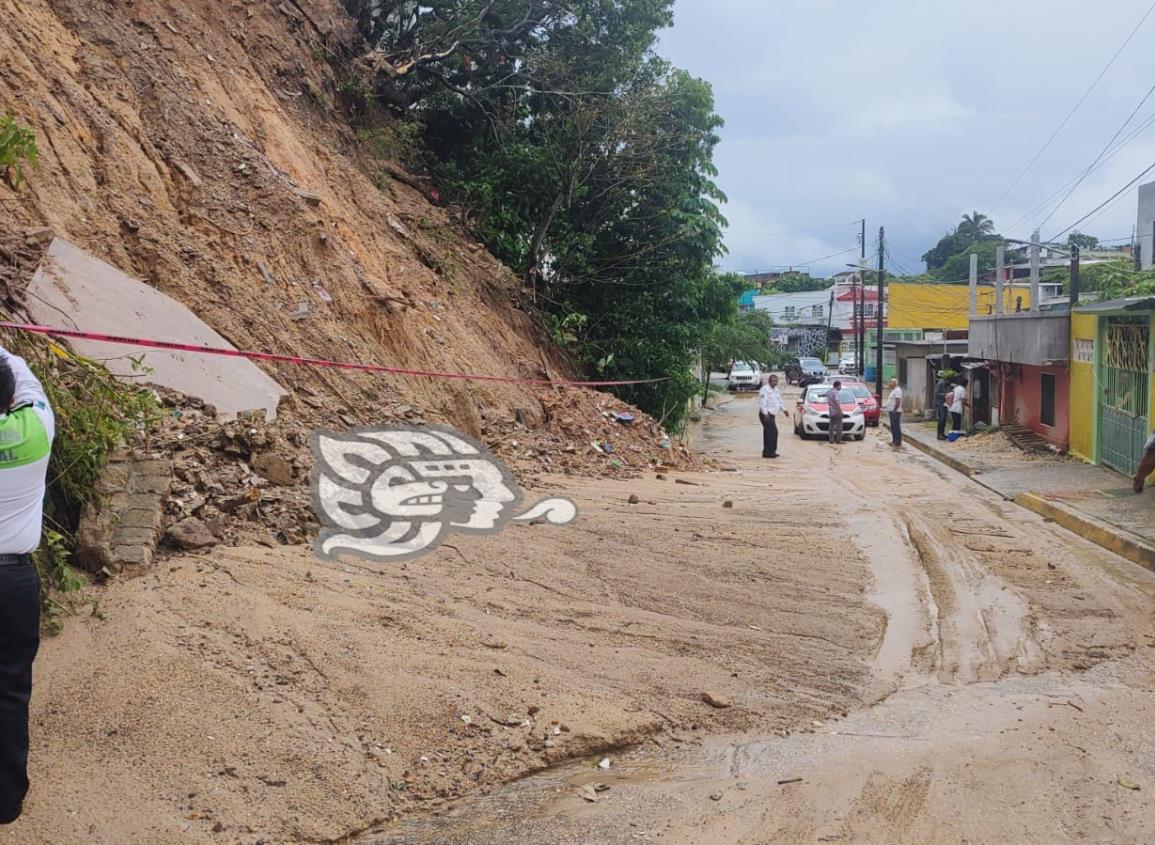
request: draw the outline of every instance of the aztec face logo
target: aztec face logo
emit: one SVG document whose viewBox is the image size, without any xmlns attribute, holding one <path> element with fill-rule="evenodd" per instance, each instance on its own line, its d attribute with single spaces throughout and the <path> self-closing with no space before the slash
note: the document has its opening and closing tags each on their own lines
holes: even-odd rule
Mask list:
<svg viewBox="0 0 1155 845">
<path fill-rule="evenodd" d="M 314 548 L 322 559 L 334 559 L 345 553 L 373 559 L 407 560 L 432 551 L 452 532 L 486 534 L 499 532 L 509 520 L 528 521 L 543 518 L 555 525 L 567 524 L 576 518 L 576 507 L 567 499 L 546 499 L 519 515 L 512 515 L 524 498 L 506 467 L 482 444 L 447 426 L 371 426 L 344 433 L 317 431 L 310 438 L 315 464 L 311 479 L 312 508 L 323 526 Z"/>
</svg>

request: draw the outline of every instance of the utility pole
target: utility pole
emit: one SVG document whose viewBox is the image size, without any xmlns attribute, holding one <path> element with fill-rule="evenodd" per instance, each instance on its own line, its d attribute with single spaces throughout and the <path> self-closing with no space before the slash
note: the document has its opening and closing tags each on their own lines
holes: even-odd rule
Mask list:
<svg viewBox="0 0 1155 845">
<path fill-rule="evenodd" d="M 969 312 L 972 317 L 978 314 L 978 304 L 977 300 L 978 282 L 978 255 L 972 252 L 970 256 L 969 279 Z"/>
<path fill-rule="evenodd" d="M 832 326 L 833 308 L 835 297 L 836 286 L 832 284 L 828 309 L 828 322 L 826 339 L 825 344 L 825 354 L 827 357 L 823 360 L 824 365 L 827 363 L 829 354 L 829 338 Z"/>
<path fill-rule="evenodd" d="M 1001 245 L 996 248 L 996 262 L 995 293 L 996 297 L 994 314 L 998 315 L 1002 315 L 1004 311 L 1004 279 L 1005 247 Z"/>
<path fill-rule="evenodd" d="M 1076 244 L 1071 244 L 1070 267 L 1069 302 L 1071 310 L 1078 305 L 1080 293 L 1080 247 Z"/>
<path fill-rule="evenodd" d="M 878 294 L 876 308 L 877 320 L 876 343 L 877 348 L 876 363 L 876 394 L 881 398 L 883 379 L 883 349 L 884 315 L 885 236 L 884 227 L 880 227 L 879 234 L 878 278 L 877 287 Z"/>
<path fill-rule="evenodd" d="M 856 341 L 856 369 L 859 376 L 864 375 L 866 350 L 865 335 L 865 308 L 866 262 L 866 221 L 864 217 L 861 222 L 860 243 L 861 248 L 859 270 L 859 281 L 857 295 L 858 305 L 852 300 L 852 320 L 854 324 Z"/>
<path fill-rule="evenodd" d="M 1029 257 L 1030 277 L 1030 310 L 1037 313 L 1040 309 L 1039 295 L 1040 275 L 1040 235 L 1038 229 L 1032 233 Z"/>
</svg>

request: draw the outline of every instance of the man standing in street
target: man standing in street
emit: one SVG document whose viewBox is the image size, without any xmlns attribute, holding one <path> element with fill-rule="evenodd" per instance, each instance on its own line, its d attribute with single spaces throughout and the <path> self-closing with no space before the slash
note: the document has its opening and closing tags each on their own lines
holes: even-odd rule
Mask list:
<svg viewBox="0 0 1155 845">
<path fill-rule="evenodd" d="M 776 418 L 778 413 L 787 414 L 782 398 L 777 388 L 778 380 L 777 375 L 771 374 L 768 378 L 766 384 L 762 386 L 759 396 L 759 415 L 763 428 L 763 444 L 762 457 L 769 459 L 777 458 L 778 432 Z"/>
<path fill-rule="evenodd" d="M 903 392 L 896 379 L 891 379 L 888 384 L 890 391 L 886 404 L 892 436 L 891 446 L 897 448 L 902 446 L 902 418 Z"/>
<path fill-rule="evenodd" d="M 944 374 L 941 370 L 934 391 L 934 401 L 936 410 L 937 430 L 937 439 L 941 441 L 946 440 L 946 429 L 949 413 L 949 398 L 954 389 Z"/>
<path fill-rule="evenodd" d="M 963 416 L 964 408 L 969 404 L 966 398 L 965 381 L 955 385 L 949 398 L 952 423 L 952 431 L 961 431 L 963 424 Z"/>
<path fill-rule="evenodd" d="M 826 396 L 827 400 L 829 421 L 828 442 L 832 444 L 838 443 L 840 446 L 843 442 L 843 412 L 840 400 L 840 395 L 842 387 L 840 381 L 834 381 Z"/>
<path fill-rule="evenodd" d="M 32 666 L 39 644 L 40 584 L 31 554 L 40 544 L 47 469 L 55 430 L 54 416 L 42 385 L 22 359 L 0 348 L 0 824 L 10 824 L 19 817 L 28 787 L 27 766 L 29 747 L 28 712 L 32 682 Z"/>
</svg>

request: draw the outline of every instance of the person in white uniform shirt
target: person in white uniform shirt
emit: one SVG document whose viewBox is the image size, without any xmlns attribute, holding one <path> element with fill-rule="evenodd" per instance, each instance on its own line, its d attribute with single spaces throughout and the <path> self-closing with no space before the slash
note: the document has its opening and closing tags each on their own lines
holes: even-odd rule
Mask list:
<svg viewBox="0 0 1155 845">
<path fill-rule="evenodd" d="M 776 418 L 779 413 L 786 415 L 785 405 L 777 388 L 778 376 L 772 374 L 767 378 L 767 383 L 762 386 L 759 396 L 759 415 L 763 428 L 763 446 L 762 457 L 770 459 L 777 458 L 778 432 Z"/>
<path fill-rule="evenodd" d="M 902 446 L 902 430 L 901 426 L 902 420 L 903 392 L 896 379 L 891 379 L 888 384 L 890 391 L 886 403 L 892 437 L 891 446 L 897 448 Z"/>
<path fill-rule="evenodd" d="M 47 471 L 55 429 L 54 416 L 42 385 L 22 359 L 0 348 L 0 824 L 10 824 L 19 817 L 28 787 L 27 764 L 29 747 L 28 712 L 32 682 L 32 665 L 39 647 L 40 584 L 31 554 L 40 544 Z"/>
</svg>

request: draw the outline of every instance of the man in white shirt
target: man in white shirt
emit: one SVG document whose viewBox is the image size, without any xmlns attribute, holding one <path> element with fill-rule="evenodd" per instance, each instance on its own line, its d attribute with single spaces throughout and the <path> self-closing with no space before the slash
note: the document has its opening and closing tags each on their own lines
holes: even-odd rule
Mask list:
<svg viewBox="0 0 1155 845">
<path fill-rule="evenodd" d="M 777 458 L 778 432 L 776 418 L 777 414 L 787 414 L 783 400 L 777 388 L 778 376 L 772 374 L 767 378 L 767 383 L 762 386 L 759 395 L 759 415 L 763 428 L 763 448 L 762 457 L 769 459 Z"/>
<path fill-rule="evenodd" d="M 964 386 L 965 382 L 961 382 L 956 384 L 951 394 L 948 396 L 949 408 L 952 420 L 952 431 L 961 431 L 963 424 L 963 414 L 965 406 L 969 404 L 966 398 L 966 390 Z"/>
<path fill-rule="evenodd" d="M 902 430 L 901 426 L 902 420 L 903 392 L 896 379 L 891 379 L 888 384 L 890 391 L 886 403 L 886 407 L 889 417 L 892 439 L 891 445 L 896 449 L 902 446 Z"/>
<path fill-rule="evenodd" d="M 55 429 L 54 416 L 42 385 L 23 360 L 0 347 L 0 824 L 9 824 L 19 817 L 28 787 L 27 764 L 29 746 L 28 713 L 32 681 L 32 665 L 39 647 L 40 580 L 30 555 L 40 543 L 47 471 Z"/>
</svg>

